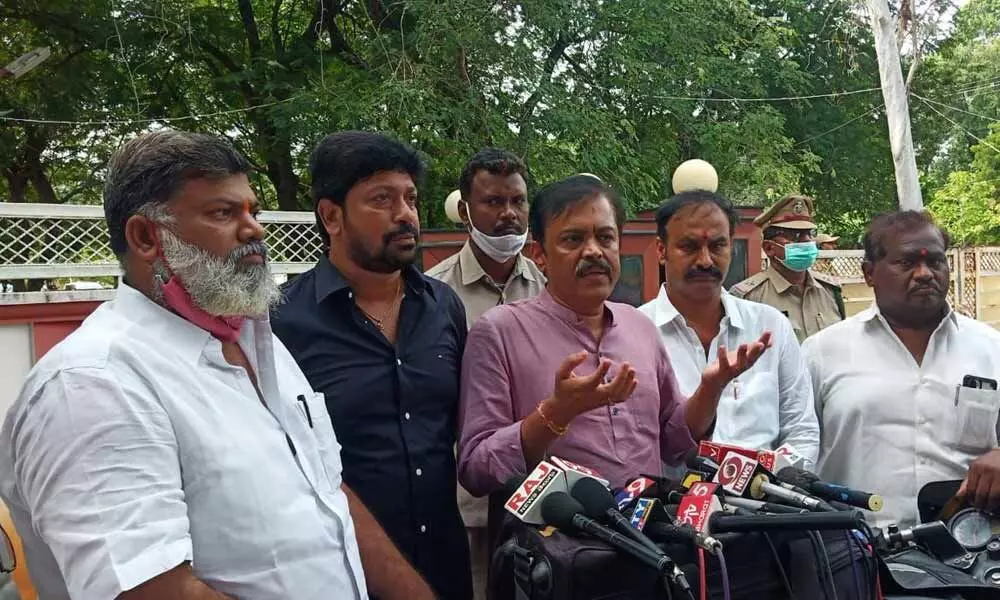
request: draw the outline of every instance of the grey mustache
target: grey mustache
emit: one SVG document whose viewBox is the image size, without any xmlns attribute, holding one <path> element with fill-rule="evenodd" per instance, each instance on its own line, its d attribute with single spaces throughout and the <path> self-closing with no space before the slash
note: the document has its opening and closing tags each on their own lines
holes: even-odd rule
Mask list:
<svg viewBox="0 0 1000 600">
<path fill-rule="evenodd" d="M 252 255 L 261 255 L 266 262 L 269 257 L 269 250 L 267 244 L 261 241 L 254 241 L 243 245 L 233 250 L 228 257 L 230 261 L 235 262 Z"/>
</svg>

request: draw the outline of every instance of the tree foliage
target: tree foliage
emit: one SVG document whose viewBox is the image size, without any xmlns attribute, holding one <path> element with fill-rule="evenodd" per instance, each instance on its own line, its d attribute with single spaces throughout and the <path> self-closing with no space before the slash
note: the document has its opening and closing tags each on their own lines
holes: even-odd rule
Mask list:
<svg viewBox="0 0 1000 600">
<path fill-rule="evenodd" d="M 915 117 L 915 134 L 929 209 L 947 226 L 955 239 L 964 243 L 1000 244 L 1000 223 L 997 203 L 1000 199 L 1000 171 L 997 167 L 997 148 L 1000 144 L 997 126 L 1000 122 L 1000 0 L 971 0 L 956 16 L 952 34 L 927 61 L 926 67 L 915 89 L 911 104 Z"/>
<path fill-rule="evenodd" d="M 953 171 L 948 175 L 946 183 L 937 190 L 929 207 L 941 224 L 952 234 L 954 241 L 963 245 L 996 244 L 1000 237 L 1000 122 L 991 127 L 991 134 L 971 148 L 974 158 L 969 169 Z"/>
<path fill-rule="evenodd" d="M 618 188 L 633 211 L 657 206 L 668 192 L 671 172 L 685 158 L 710 160 L 720 172 L 720 191 L 741 205 L 762 205 L 790 192 L 815 195 L 822 227 L 855 238 L 872 213 L 895 206 L 892 164 L 880 94 L 876 91 L 836 95 L 830 93 L 877 88 L 878 76 L 868 25 L 852 0 L 493 0 L 75 0 L 8 0 L 0 6 L 0 63 L 38 46 L 50 46 L 53 58 L 20 80 L 0 80 L 0 116 L 65 123 L 0 122 L 0 194 L 13 201 L 99 202 L 103 166 L 114 147 L 129 136 L 152 127 L 169 126 L 229 135 L 254 163 L 253 183 L 267 206 L 288 210 L 309 207 L 306 165 L 309 149 L 326 133 L 349 128 L 388 132 L 422 150 L 431 168 L 420 211 L 425 227 L 446 224 L 441 200 L 455 187 L 464 161 L 483 145 L 502 145 L 526 157 L 532 186 L 580 171 L 597 173 Z M 941 91 L 970 89 L 997 77 L 997 0 L 971 0 L 958 16 L 952 37 L 931 45 L 914 89 L 924 97 L 996 117 L 1000 96 L 995 85 L 951 97 Z M 949 183 L 952 172 L 972 171 L 972 143 L 955 125 L 912 101 L 921 162 L 932 192 Z M 937 107 L 977 137 L 987 136 L 989 121 Z"/>
</svg>

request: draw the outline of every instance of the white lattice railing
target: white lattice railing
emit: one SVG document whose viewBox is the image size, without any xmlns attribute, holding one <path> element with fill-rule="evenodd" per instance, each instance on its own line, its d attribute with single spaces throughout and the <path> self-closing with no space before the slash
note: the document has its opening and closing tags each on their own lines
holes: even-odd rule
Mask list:
<svg viewBox="0 0 1000 600">
<path fill-rule="evenodd" d="M 109 245 L 102 206 L 0 203 L 0 281 L 16 279 L 81 279 L 119 275 L 119 267 Z M 956 248 L 948 252 L 952 275 L 948 299 L 965 314 L 982 318 L 987 314 L 1000 315 L 1000 294 L 996 283 L 1000 277 L 1000 247 Z M 266 229 L 273 270 L 279 277 L 305 271 L 313 265 L 322 250 L 312 212 L 264 212 L 259 219 Z M 821 251 L 816 268 L 837 277 L 845 284 L 864 282 L 861 270 L 862 250 Z"/>
<path fill-rule="evenodd" d="M 1000 279 L 1000 247 L 971 247 L 948 250 L 948 259 L 951 272 L 951 279 L 949 287 L 949 302 L 963 313 L 976 318 L 983 318 L 985 311 L 998 305 L 996 284 L 984 286 L 984 281 Z M 859 250 L 822 251 L 816 265 L 817 270 L 836 276 L 844 283 L 860 283 L 864 281 L 861 266 L 863 259 L 863 251 Z"/>
<path fill-rule="evenodd" d="M 119 275 L 119 267 L 110 246 L 102 206 L 91 206 L 0 203 L 0 280 L 17 279 L 81 278 Z M 309 212 L 263 212 L 259 218 L 266 230 L 273 271 L 279 274 L 299 273 L 310 268 L 320 254 L 321 242 L 314 226 L 314 215 Z"/>
</svg>

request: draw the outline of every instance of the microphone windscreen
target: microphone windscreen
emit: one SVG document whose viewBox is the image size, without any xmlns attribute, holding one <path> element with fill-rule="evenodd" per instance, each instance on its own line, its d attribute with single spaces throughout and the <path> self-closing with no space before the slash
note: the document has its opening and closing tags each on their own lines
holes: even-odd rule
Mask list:
<svg viewBox="0 0 1000 600">
<path fill-rule="evenodd" d="M 521 474 L 515 474 L 508 478 L 496 493 L 505 500 L 514 494 L 519 489 L 526 479 L 526 476 Z"/>
<path fill-rule="evenodd" d="M 789 466 L 781 469 L 776 474 L 776 478 L 780 481 L 794 486 L 806 490 L 810 488 L 811 484 L 819 480 L 818 476 L 807 471 Z"/>
<path fill-rule="evenodd" d="M 567 493 L 558 491 L 550 494 L 542 500 L 541 511 L 542 517 L 546 524 L 555 526 L 561 529 L 574 530 L 573 519 L 575 515 L 583 513 L 583 507 Z"/>
<path fill-rule="evenodd" d="M 689 451 L 689 455 L 686 457 L 685 464 L 691 469 L 699 471 L 713 475 L 719 469 L 719 465 L 709 458 L 695 453 L 692 455 Z"/>
<path fill-rule="evenodd" d="M 591 518 L 598 519 L 603 517 L 608 510 L 616 508 L 615 500 L 610 491 L 594 478 L 581 478 L 571 487 L 571 496 L 583 506 L 583 513 Z"/>
</svg>

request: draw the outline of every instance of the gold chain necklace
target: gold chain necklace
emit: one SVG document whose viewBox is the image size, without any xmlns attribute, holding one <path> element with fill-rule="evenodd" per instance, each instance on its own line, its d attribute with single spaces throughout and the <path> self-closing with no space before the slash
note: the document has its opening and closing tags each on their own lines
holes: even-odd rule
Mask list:
<svg viewBox="0 0 1000 600">
<path fill-rule="evenodd" d="M 381 333 L 385 334 L 385 323 L 390 317 L 394 316 L 401 302 L 402 274 L 397 283 L 397 287 L 394 300 L 390 306 L 381 316 L 381 318 L 376 317 L 358 304 L 357 305 L 363 314 L 378 328 Z"/>
</svg>

